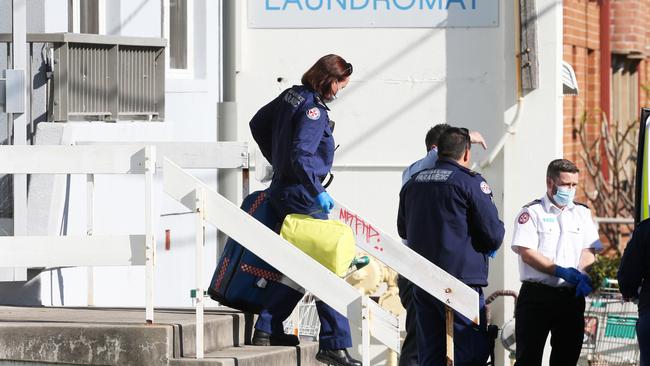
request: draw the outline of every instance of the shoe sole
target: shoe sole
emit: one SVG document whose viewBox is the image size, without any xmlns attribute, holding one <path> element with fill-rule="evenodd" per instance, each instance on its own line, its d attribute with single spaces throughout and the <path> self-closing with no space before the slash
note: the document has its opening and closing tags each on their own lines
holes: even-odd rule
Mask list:
<svg viewBox="0 0 650 366">
<path fill-rule="evenodd" d="M 318 356 L 318 355 L 314 358 L 318 361 L 322 363 L 326 364 L 330 366 L 346 366 L 332 359 L 328 357 Z"/>
</svg>

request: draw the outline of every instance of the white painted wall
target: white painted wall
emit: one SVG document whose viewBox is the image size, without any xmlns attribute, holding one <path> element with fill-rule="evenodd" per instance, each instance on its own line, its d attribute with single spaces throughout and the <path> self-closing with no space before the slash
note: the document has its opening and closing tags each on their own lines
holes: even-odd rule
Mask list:
<svg viewBox="0 0 650 366">
<path fill-rule="evenodd" d="M 330 117 L 337 122 L 334 140 L 340 145 L 335 157 L 334 168 L 335 178 L 329 192 L 396 237 L 396 216 L 402 169 L 425 154 L 424 136 L 430 126 L 443 122 L 481 131 L 491 149 L 505 132 L 504 123 L 512 123 L 517 106 L 516 81 L 515 77 L 513 1 L 501 1 L 499 28 L 450 29 L 248 29 L 246 23 L 246 6 L 240 4 L 241 49 L 238 54 L 238 111 L 239 139 L 252 141 L 247 124 L 257 110 L 284 89 L 299 82 L 301 76 L 321 55 L 336 52 L 355 66 L 349 86 L 331 106 Z M 562 107 L 560 77 L 562 22 L 562 3 L 557 0 L 537 1 L 539 15 L 538 32 L 540 71 L 540 87 L 526 96 L 516 133 L 508 138 L 506 146 L 491 166 L 481 171 L 493 188 L 496 202 L 507 232 L 503 248 L 492 264 L 487 296 L 497 289 L 519 289 L 517 258 L 509 248 L 514 218 L 521 206 L 543 194 L 546 164 L 562 153 Z M 498 325 L 513 317 L 512 300 L 496 300 L 493 309 L 493 318 Z M 478 162 L 488 155 L 479 148 L 473 148 L 473 159 Z M 498 346 L 500 359 L 504 354 Z"/>
</svg>

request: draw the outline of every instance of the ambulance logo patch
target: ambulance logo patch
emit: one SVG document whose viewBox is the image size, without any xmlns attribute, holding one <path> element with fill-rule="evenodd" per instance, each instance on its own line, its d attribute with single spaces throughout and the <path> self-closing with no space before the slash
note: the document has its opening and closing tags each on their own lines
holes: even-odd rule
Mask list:
<svg viewBox="0 0 650 366">
<path fill-rule="evenodd" d="M 481 191 L 486 194 L 491 194 L 492 192 L 490 187 L 484 180 L 482 183 L 481 181 L 480 187 Z"/>
<path fill-rule="evenodd" d="M 530 218 L 530 216 L 528 212 L 522 212 L 518 218 L 518 220 L 517 220 L 519 224 L 524 224 L 528 222 Z"/>
<path fill-rule="evenodd" d="M 316 107 L 315 107 L 308 110 L 307 110 L 306 114 L 309 119 L 314 120 L 318 120 L 320 117 L 320 110 Z"/>
</svg>

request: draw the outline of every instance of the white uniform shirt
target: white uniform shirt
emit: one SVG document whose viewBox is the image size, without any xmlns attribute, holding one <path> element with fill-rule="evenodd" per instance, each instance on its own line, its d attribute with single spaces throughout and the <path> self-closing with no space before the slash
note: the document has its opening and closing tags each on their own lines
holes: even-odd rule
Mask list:
<svg viewBox="0 0 650 366">
<path fill-rule="evenodd" d="M 517 247 L 530 248 L 536 250 L 557 265 L 564 267 L 578 267 L 582 250 L 586 248 L 592 248 L 598 251 L 602 248 L 596 225 L 593 221 L 590 209 L 580 204 L 570 204 L 562 210 L 553 204 L 546 194 L 542 198 L 525 206 L 517 216 L 511 248 L 517 253 Z M 537 282 L 556 287 L 569 285 L 563 280 L 539 271 L 523 262 L 520 256 L 519 261 L 520 281 L 526 281 Z"/>
</svg>

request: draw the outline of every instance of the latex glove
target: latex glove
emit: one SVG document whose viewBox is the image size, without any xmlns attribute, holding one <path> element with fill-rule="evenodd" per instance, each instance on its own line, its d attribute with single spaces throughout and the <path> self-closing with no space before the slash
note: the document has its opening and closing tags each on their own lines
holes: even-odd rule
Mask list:
<svg viewBox="0 0 650 366">
<path fill-rule="evenodd" d="M 582 296 L 583 297 L 587 296 L 589 294 L 593 291 L 591 280 L 589 276 L 583 274 L 581 279 L 576 287 L 576 297 Z"/>
<path fill-rule="evenodd" d="M 325 214 L 329 214 L 331 209 L 334 207 L 334 202 L 330 195 L 326 192 L 325 191 L 318 194 L 317 199 L 320 206 L 322 210 Z"/>
<path fill-rule="evenodd" d="M 574 268 L 569 268 L 558 266 L 556 264 L 555 272 L 555 276 L 563 279 L 569 283 L 573 285 L 578 285 L 578 284 L 584 275 L 581 272 Z"/>
<path fill-rule="evenodd" d="M 489 257 L 493 259 L 495 258 L 497 254 L 497 250 L 494 250 L 487 253 L 488 258 Z"/>
</svg>

